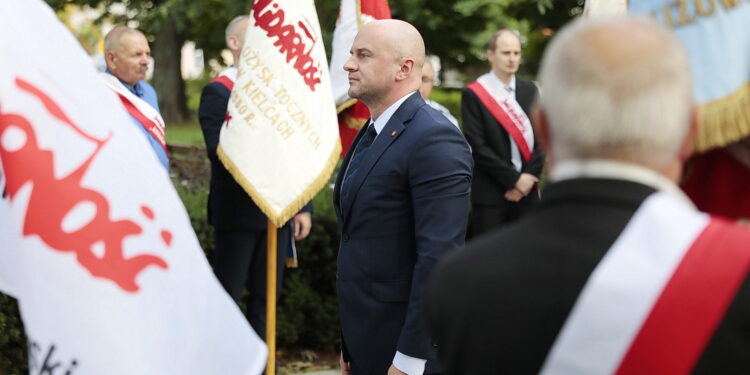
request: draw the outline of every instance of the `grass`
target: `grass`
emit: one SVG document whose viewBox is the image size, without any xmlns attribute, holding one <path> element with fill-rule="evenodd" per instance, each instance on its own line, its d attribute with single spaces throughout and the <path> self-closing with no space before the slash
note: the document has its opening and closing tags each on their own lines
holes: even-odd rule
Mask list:
<svg viewBox="0 0 750 375">
<path fill-rule="evenodd" d="M 185 145 L 204 146 L 204 139 L 199 124 L 196 122 L 189 123 L 171 124 L 166 127 L 166 137 L 168 143 Z"/>
</svg>

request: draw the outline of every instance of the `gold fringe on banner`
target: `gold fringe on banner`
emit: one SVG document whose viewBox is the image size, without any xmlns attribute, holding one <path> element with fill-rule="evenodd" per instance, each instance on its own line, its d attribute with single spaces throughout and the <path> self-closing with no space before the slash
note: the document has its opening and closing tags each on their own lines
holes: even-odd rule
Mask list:
<svg viewBox="0 0 750 375">
<path fill-rule="evenodd" d="M 347 117 L 349 118 L 346 118 L 345 122 L 348 127 L 353 129 L 360 130 L 368 120 L 368 118 Z"/>
<path fill-rule="evenodd" d="M 703 152 L 715 148 L 719 148 L 738 141 L 745 137 L 750 136 L 750 81 L 733 93 L 726 97 L 706 103 L 701 106 L 701 116 L 696 143 L 696 152 Z"/>
<path fill-rule="evenodd" d="M 357 99 L 350 98 L 338 106 L 337 107 L 336 112 L 339 113 L 340 113 L 349 107 L 353 105 L 357 102 Z"/>
<path fill-rule="evenodd" d="M 278 229 L 282 226 L 297 213 L 324 187 L 329 180 L 339 160 L 341 151 L 341 144 L 339 140 L 330 155 L 322 171 L 310 185 L 295 199 L 284 208 L 277 214 L 274 212 L 264 198 L 245 177 L 231 160 L 225 153 L 220 144 L 217 148 L 217 154 L 224 165 L 234 178 L 243 188 L 261 210 Z"/>
</svg>

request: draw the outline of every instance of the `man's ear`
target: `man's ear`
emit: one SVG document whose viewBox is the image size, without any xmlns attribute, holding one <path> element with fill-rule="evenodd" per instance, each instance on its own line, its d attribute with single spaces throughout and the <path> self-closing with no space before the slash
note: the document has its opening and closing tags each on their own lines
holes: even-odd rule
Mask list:
<svg viewBox="0 0 750 375">
<path fill-rule="evenodd" d="M 108 68 L 113 67 L 114 67 L 115 63 L 115 59 L 116 57 L 115 53 L 111 51 L 107 51 L 105 54 L 105 63 Z"/>
<path fill-rule="evenodd" d="M 405 58 L 402 62 L 399 70 L 397 74 L 396 78 L 397 82 L 405 79 L 408 78 L 415 68 L 415 63 L 414 59 L 410 58 Z M 420 78 L 421 76 L 421 70 L 420 72 Z"/>
<path fill-rule="evenodd" d="M 240 50 L 241 46 L 239 46 L 239 42 L 237 37 L 233 35 L 227 38 L 227 46 L 228 46 L 230 50 L 234 51 L 235 50 Z"/>
<path fill-rule="evenodd" d="M 697 136 L 699 119 L 700 119 L 700 109 L 698 105 L 694 105 L 691 111 L 688 130 L 679 149 L 678 157 L 681 162 L 685 162 L 693 153 Z"/>
</svg>

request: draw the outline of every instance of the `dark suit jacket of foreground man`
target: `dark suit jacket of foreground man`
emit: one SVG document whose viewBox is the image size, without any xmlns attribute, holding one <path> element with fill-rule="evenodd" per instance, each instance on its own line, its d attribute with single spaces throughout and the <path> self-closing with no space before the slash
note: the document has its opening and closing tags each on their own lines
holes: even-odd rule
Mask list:
<svg viewBox="0 0 750 375">
<path fill-rule="evenodd" d="M 424 373 L 435 373 L 436 350 L 428 331 L 423 305 L 424 289 L 435 262 L 447 253 L 464 246 L 472 163 L 468 145 L 461 132 L 438 112 L 426 105 L 416 91 L 404 101 L 374 141 L 360 167 L 345 188 L 350 190 L 347 200 L 341 201 L 341 183 L 355 147 L 350 148 L 337 179 L 334 195 L 334 203 L 341 230 L 341 241 L 338 257 L 337 285 L 341 319 L 343 353 L 346 361 L 351 361 L 356 374 L 385 375 L 397 350 L 405 355 L 428 360 Z M 353 142 L 355 146 L 364 133 L 364 127 Z"/>
<path fill-rule="evenodd" d="M 441 348 L 441 357 L 451 375 L 470 374 L 538 374 L 555 340 L 588 278 L 644 200 L 655 191 L 652 187 L 625 180 L 594 178 L 577 178 L 551 184 L 544 192 L 545 199 L 521 221 L 473 243 L 438 267 L 427 296 L 431 327 Z M 695 374 L 750 374 L 750 283 L 746 278 L 693 370 Z"/>
</svg>

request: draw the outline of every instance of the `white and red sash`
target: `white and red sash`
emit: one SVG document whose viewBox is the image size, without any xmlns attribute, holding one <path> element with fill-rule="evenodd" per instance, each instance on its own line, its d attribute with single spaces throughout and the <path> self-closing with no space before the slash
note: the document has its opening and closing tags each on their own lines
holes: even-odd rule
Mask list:
<svg viewBox="0 0 750 375">
<path fill-rule="evenodd" d="M 236 66 L 231 66 L 224 70 L 216 77 L 209 82 L 212 83 L 217 82 L 223 85 L 228 91 L 232 91 L 237 77 L 238 69 Z M 227 127 L 231 118 L 228 111 L 226 112 L 224 124 Z"/>
<path fill-rule="evenodd" d="M 215 77 L 211 82 L 211 83 L 215 82 L 219 82 L 224 86 L 231 92 L 234 86 L 237 76 L 238 70 L 236 66 L 232 66 L 222 71 L 217 77 Z"/>
<path fill-rule="evenodd" d="M 165 151 L 167 150 L 165 134 L 165 124 L 159 112 L 148 103 L 128 90 L 116 77 L 108 73 L 102 73 L 101 76 L 106 85 L 117 94 L 127 112 L 139 121 L 144 128 L 158 141 Z"/>
<path fill-rule="evenodd" d="M 481 76 L 476 81 L 469 84 L 467 88 L 474 92 L 483 104 L 509 135 L 519 150 L 524 162 L 530 161 L 534 144 L 533 131 L 528 117 L 514 98 L 506 90 L 493 90 L 491 80 L 490 73 Z"/>
<path fill-rule="evenodd" d="M 688 374 L 696 364 L 746 276 L 750 262 L 750 232 L 723 221 L 698 212 L 673 196 L 660 191 L 646 199 L 589 278 L 557 338 L 542 368 L 541 374 Z"/>
</svg>

